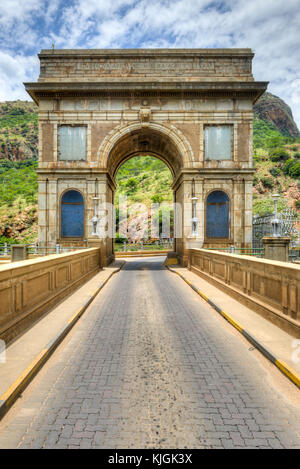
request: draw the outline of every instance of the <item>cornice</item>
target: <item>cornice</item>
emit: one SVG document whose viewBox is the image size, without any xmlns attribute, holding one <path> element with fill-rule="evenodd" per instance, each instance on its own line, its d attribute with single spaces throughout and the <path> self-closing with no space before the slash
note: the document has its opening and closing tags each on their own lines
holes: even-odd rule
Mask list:
<svg viewBox="0 0 300 469">
<path fill-rule="evenodd" d="M 59 99 L 69 97 L 122 97 L 126 98 L 131 97 L 174 97 L 183 98 L 212 97 L 246 97 L 250 98 L 255 102 L 264 92 L 267 88 L 269 82 L 221 82 L 214 81 L 212 82 L 164 82 L 160 81 L 142 82 L 124 82 L 120 81 L 111 83 L 103 82 L 46 82 L 24 83 L 26 90 L 38 105 L 40 99 L 46 98 Z"/>
</svg>

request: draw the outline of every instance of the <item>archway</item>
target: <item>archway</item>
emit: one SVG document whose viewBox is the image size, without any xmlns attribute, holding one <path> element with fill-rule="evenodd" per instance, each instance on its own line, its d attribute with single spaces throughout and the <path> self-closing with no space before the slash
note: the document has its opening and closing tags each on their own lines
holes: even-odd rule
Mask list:
<svg viewBox="0 0 300 469">
<path fill-rule="evenodd" d="M 183 167 L 189 167 L 193 164 L 194 158 L 192 147 L 182 132 L 173 125 L 169 126 L 150 122 L 145 123 L 137 122 L 128 125 L 121 125 L 110 131 L 99 147 L 97 155 L 100 167 L 107 168 L 112 177 L 120 165 L 124 161 L 132 156 L 139 154 L 151 154 L 163 160 L 169 167 L 174 177 L 178 174 Z"/>
<path fill-rule="evenodd" d="M 141 123 L 135 123 L 128 126 L 121 126 L 116 128 L 107 135 L 98 151 L 99 159 L 99 164 L 107 170 L 108 176 L 112 183 L 110 186 L 112 194 L 106 196 L 106 200 L 113 201 L 116 184 L 115 177 L 118 170 L 123 163 L 135 156 L 153 156 L 163 161 L 167 166 L 171 172 L 173 181 L 172 188 L 174 195 L 173 199 L 176 204 L 176 209 L 174 214 L 176 230 L 176 235 L 174 241 L 174 248 L 181 258 L 184 253 L 184 244 L 182 240 L 184 236 L 184 204 L 186 197 L 186 191 L 181 189 L 185 181 L 179 181 L 184 169 L 188 170 L 192 166 L 194 157 L 190 144 L 180 131 L 173 126 L 167 126 L 150 123 L 145 124 Z M 110 257 L 110 249 L 114 250 L 111 242 L 107 240 L 106 245 L 106 256 Z"/>
<path fill-rule="evenodd" d="M 165 161 L 173 175 L 174 200 L 184 207 L 181 217 L 183 229 L 182 237 L 176 241 L 176 253 L 184 264 L 189 248 L 229 246 L 251 247 L 252 231 L 252 178 L 254 173 L 251 148 L 253 111 L 253 104 L 266 89 L 267 82 L 254 82 L 251 65 L 253 54 L 249 49 L 227 50 L 146 50 L 58 50 L 43 50 L 39 56 L 41 64 L 39 81 L 26 84 L 26 89 L 39 107 L 39 242 L 41 246 L 53 246 L 58 243 L 68 243 L 68 239 L 61 238 L 60 215 L 60 202 L 63 193 L 71 188 L 79 189 L 84 198 L 84 237 L 77 244 L 100 246 L 104 264 L 113 260 L 112 243 L 103 236 L 97 237 L 94 230 L 97 202 L 112 204 L 115 187 L 115 174 L 120 164 L 134 154 L 151 154 Z M 213 190 L 224 190 L 230 199 L 230 238 L 205 239 L 206 196 Z M 222 129 L 226 143 L 226 154 L 215 147 L 218 130 Z M 193 178 L 195 182 L 194 198 L 190 196 Z M 99 218 L 105 219 L 105 210 L 99 213 Z M 198 225 L 198 233 L 191 227 Z M 78 138 L 82 144 L 77 148 Z"/>
<path fill-rule="evenodd" d="M 146 250 L 147 252 L 161 250 L 172 250 L 174 237 L 174 215 L 173 192 L 171 188 L 173 177 L 169 168 L 161 159 L 148 155 L 131 156 L 119 166 L 115 175 L 117 186 L 114 201 L 116 217 L 116 227 L 115 252 Z"/>
</svg>

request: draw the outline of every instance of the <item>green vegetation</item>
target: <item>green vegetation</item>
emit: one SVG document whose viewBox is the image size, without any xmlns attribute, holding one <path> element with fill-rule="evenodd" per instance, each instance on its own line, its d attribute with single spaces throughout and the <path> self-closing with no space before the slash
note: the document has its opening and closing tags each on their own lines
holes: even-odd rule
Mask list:
<svg viewBox="0 0 300 469">
<path fill-rule="evenodd" d="M 293 142 L 296 138 L 284 135 L 271 123 L 261 119 L 255 117 L 253 128 L 253 138 L 254 148 L 265 148 L 270 149 L 282 146 Z"/>
<path fill-rule="evenodd" d="M 290 158 L 285 164 L 282 169 L 284 173 L 288 175 L 293 178 L 300 178 L 300 162 L 297 161 L 297 160 Z"/>
<path fill-rule="evenodd" d="M 295 183 L 300 176 L 300 163 L 299 159 L 300 141 L 299 137 L 292 137 L 280 132 L 274 125 L 269 122 L 256 118 L 254 121 L 254 152 L 253 159 L 256 170 L 253 180 L 254 192 L 253 209 L 253 213 L 259 215 L 264 215 L 270 213 L 274 210 L 274 203 L 270 194 L 275 191 L 281 193 L 282 197 L 279 203 L 279 211 L 288 206 L 296 210 L 300 209 L 300 187 Z"/>
<path fill-rule="evenodd" d="M 24 199 L 27 203 L 36 204 L 37 202 L 37 192 L 38 188 L 37 179 L 37 174 L 35 170 L 37 167 L 37 162 L 33 160 L 29 160 L 13 162 L 4 158 L 3 160 L 0 160 L 0 205 L 2 206 L 6 204 L 11 207 L 18 198 Z"/>
<path fill-rule="evenodd" d="M 121 166 L 117 174 L 116 180 L 118 185 L 116 193 L 116 202 L 118 207 L 118 199 L 123 196 L 127 197 L 129 203 L 142 203 L 149 207 L 154 203 L 170 202 L 174 199 L 170 186 L 172 182 L 172 177 L 169 169 L 164 163 L 155 157 L 147 156 L 138 156 L 130 159 Z"/>
<path fill-rule="evenodd" d="M 171 203 L 173 199 L 173 194 L 171 188 L 172 178 L 171 173 L 167 166 L 157 158 L 150 156 L 138 156 L 132 158 L 124 163 L 120 168 L 116 176 L 117 188 L 115 197 L 116 213 L 116 226 L 118 232 L 120 216 L 124 220 L 124 215 L 125 205 L 132 208 L 127 213 L 129 225 L 135 216 L 139 218 L 140 209 L 146 206 L 148 211 L 148 218 L 149 222 L 144 232 L 144 237 L 151 237 L 150 223 L 151 207 L 154 204 L 161 204 L 159 212 L 155 214 L 159 227 L 159 232 L 162 233 L 162 221 L 163 213 L 170 212 L 171 231 L 173 224 L 173 216 Z M 120 243 L 128 240 L 118 236 L 115 243 Z M 142 220 L 137 225 L 144 226 Z"/>
<path fill-rule="evenodd" d="M 269 152 L 270 160 L 274 162 L 283 161 L 287 160 L 290 156 L 288 152 L 283 148 L 279 147 L 276 148 Z"/>
<path fill-rule="evenodd" d="M 268 214 L 270 214 L 274 212 L 274 200 L 273 200 L 271 195 L 267 195 L 266 197 L 258 199 L 258 195 L 254 194 L 253 201 L 253 214 L 261 216 Z M 285 209 L 287 206 L 286 200 L 284 198 L 280 198 L 278 202 L 278 210 L 279 212 Z"/>
<path fill-rule="evenodd" d="M 35 104 L 30 102 L 17 101 L 15 102 L 8 102 L 0 103 L 0 159 L 4 158 L 12 161 L 16 161 L 24 159 L 37 159 L 37 140 L 38 118 Z"/>
</svg>

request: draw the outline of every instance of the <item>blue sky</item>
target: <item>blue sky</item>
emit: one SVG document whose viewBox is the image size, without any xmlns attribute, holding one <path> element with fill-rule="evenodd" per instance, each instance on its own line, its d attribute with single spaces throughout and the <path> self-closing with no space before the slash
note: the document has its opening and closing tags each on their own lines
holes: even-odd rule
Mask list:
<svg viewBox="0 0 300 469">
<path fill-rule="evenodd" d="M 170 47 L 174 48 L 251 47 L 255 53 L 253 68 L 255 79 L 270 81 L 269 91 L 281 97 L 291 106 L 295 119 L 300 128 L 300 0 L 226 0 L 222 1 L 198 0 L 0 0 L 0 100 L 29 99 L 24 90 L 23 81 L 35 81 L 39 73 L 37 54 L 42 48 L 50 48 L 54 42 L 56 48 L 155 48 Z"/>
</svg>

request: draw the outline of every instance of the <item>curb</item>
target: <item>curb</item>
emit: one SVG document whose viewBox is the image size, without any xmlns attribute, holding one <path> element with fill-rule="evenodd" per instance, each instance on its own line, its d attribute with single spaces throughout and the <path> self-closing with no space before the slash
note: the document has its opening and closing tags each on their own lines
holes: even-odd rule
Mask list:
<svg viewBox="0 0 300 469">
<path fill-rule="evenodd" d="M 120 267 L 109 275 L 96 289 L 87 299 L 83 305 L 70 317 L 66 324 L 48 344 L 34 359 L 24 371 L 0 398 L 0 420 L 1 420 L 30 382 L 46 362 L 57 347 L 62 341 L 98 294 L 112 276 L 120 271 L 125 264 L 125 260 Z"/>
<path fill-rule="evenodd" d="M 207 302 L 223 317 L 234 327 L 258 350 L 270 361 L 300 389 L 300 375 L 292 368 L 283 361 L 277 358 L 263 345 L 254 337 L 241 325 L 236 321 L 203 293 L 189 280 L 180 273 L 166 265 L 165 263 L 165 267 L 171 272 L 175 273 L 179 276 L 198 294 Z"/>
</svg>

